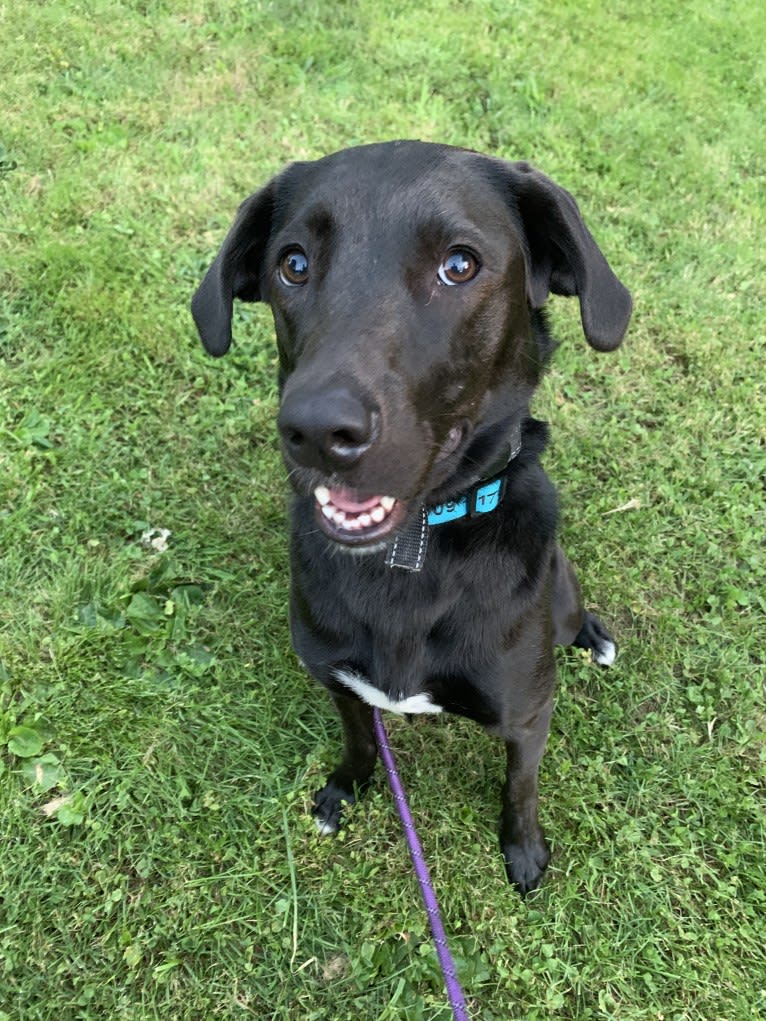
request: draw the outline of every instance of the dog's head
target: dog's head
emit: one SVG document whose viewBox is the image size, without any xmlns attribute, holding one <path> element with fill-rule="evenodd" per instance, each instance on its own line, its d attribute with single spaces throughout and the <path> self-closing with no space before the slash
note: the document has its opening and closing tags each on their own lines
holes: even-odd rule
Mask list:
<svg viewBox="0 0 766 1021">
<path fill-rule="evenodd" d="M 328 535 L 340 544 L 370 549 L 389 537 L 408 516 L 408 507 L 449 498 L 474 483 L 497 458 L 511 429 L 525 415 L 548 352 L 539 312 L 550 292 L 578 297 L 584 334 L 594 349 L 610 351 L 621 343 L 631 312 L 630 294 L 614 275 L 586 227 L 572 196 L 526 163 L 508 163 L 465 150 L 421 142 L 393 142 L 348 149 L 314 162 L 294 163 L 243 203 L 218 255 L 193 298 L 192 312 L 206 350 L 221 356 L 230 348 L 233 299 L 268 302 L 273 310 L 280 361 L 281 404 L 278 424 L 289 475 L 299 494 L 315 494 L 317 518 Z"/>
</svg>

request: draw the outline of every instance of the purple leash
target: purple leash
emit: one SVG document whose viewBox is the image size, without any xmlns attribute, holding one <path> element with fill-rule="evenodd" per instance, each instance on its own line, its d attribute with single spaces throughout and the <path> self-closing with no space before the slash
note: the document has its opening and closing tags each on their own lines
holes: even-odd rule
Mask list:
<svg viewBox="0 0 766 1021">
<path fill-rule="evenodd" d="M 405 832 L 406 839 L 428 916 L 434 942 L 444 978 L 450 1004 L 456 1021 L 469 1021 L 464 995 L 456 973 L 456 969 L 449 948 L 437 901 L 420 843 L 383 723 L 380 710 L 376 708 L 373 713 L 376 740 L 388 777 L 389 783 Z"/>
</svg>

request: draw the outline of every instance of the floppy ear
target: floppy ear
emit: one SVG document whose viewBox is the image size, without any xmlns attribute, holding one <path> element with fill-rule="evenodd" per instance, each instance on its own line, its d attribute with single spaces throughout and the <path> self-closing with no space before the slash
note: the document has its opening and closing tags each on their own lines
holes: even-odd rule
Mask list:
<svg viewBox="0 0 766 1021">
<path fill-rule="evenodd" d="M 583 330 L 590 345 L 601 351 L 612 351 L 622 342 L 632 310 L 632 300 L 629 292 L 614 274 L 587 228 L 574 199 L 569 193 L 525 162 L 504 164 L 523 224 L 527 245 L 527 291 L 532 308 L 542 307 L 550 292 L 568 296 L 576 295 L 579 300 Z"/>
<path fill-rule="evenodd" d="M 205 349 L 212 355 L 219 357 L 226 353 L 232 341 L 231 324 L 234 297 L 253 302 L 262 300 L 261 285 L 261 260 L 270 234 L 277 178 L 245 200 L 239 208 L 235 221 L 224 241 L 222 247 L 192 299 L 191 306 L 192 314 Z"/>
</svg>

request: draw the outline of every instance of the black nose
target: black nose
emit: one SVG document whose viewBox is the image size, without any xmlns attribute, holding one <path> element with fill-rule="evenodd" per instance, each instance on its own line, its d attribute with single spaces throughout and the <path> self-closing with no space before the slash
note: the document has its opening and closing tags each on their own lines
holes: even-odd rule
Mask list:
<svg viewBox="0 0 766 1021">
<path fill-rule="evenodd" d="M 300 465 L 330 471 L 351 467 L 357 463 L 374 441 L 377 414 L 344 385 L 311 391 L 304 388 L 285 395 L 278 417 L 278 426 L 287 454 Z"/>
</svg>

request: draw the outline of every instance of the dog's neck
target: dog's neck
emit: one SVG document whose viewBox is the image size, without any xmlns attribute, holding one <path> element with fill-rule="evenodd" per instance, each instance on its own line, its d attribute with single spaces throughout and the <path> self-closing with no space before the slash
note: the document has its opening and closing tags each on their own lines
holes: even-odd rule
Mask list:
<svg viewBox="0 0 766 1021">
<path fill-rule="evenodd" d="M 429 507 L 422 505 L 417 515 L 407 530 L 396 537 L 386 551 L 386 566 L 412 571 L 421 571 L 427 551 L 429 529 L 465 517 L 473 518 L 494 511 L 502 500 L 505 490 L 507 468 L 522 450 L 522 424 L 516 420 L 500 452 L 484 472 L 481 479 L 455 499 Z"/>
</svg>

